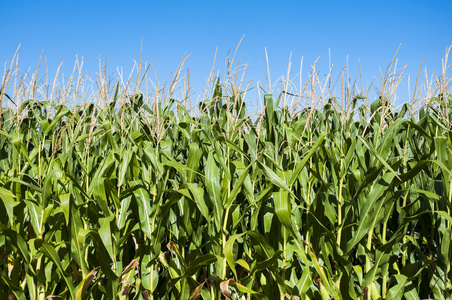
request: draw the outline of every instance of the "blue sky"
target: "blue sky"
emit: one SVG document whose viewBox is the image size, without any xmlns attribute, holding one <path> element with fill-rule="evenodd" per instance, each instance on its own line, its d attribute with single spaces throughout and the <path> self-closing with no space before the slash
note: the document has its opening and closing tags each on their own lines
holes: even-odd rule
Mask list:
<svg viewBox="0 0 452 300">
<path fill-rule="evenodd" d="M 272 81 L 286 73 L 289 57 L 292 52 L 292 71 L 297 74 L 303 56 L 303 78 L 307 79 L 310 68 L 318 56 L 321 76 L 328 72 L 328 52 L 330 48 L 336 76 L 346 63 L 347 54 L 352 76 L 357 76 L 360 59 L 364 80 L 369 81 L 380 78 L 379 67 L 384 70 L 389 64 L 396 50 L 401 45 L 398 55 L 398 66 L 408 65 L 406 73 L 411 75 L 413 82 L 423 58 L 429 73 L 440 73 L 441 61 L 448 46 L 452 45 L 452 24 L 450 20 L 452 1 L 204 1 L 10 1 L 0 0 L 1 35 L 0 62 L 10 61 L 19 43 L 21 70 L 35 69 L 42 51 L 47 59 L 50 74 L 54 74 L 59 64 L 63 61 L 62 73 L 70 74 L 76 55 L 84 57 L 86 74 L 94 77 L 98 69 L 98 55 L 108 59 L 108 71 L 112 72 L 121 65 L 126 73 L 132 69 L 134 59 L 139 60 L 141 42 L 143 39 L 143 61 L 154 62 L 160 81 L 176 70 L 178 64 L 184 54 L 191 54 L 186 64 L 190 71 L 190 79 L 197 93 L 203 88 L 210 71 L 217 48 L 217 70 L 222 74 L 227 53 L 232 55 L 243 34 L 244 38 L 238 52 L 242 62 L 247 64 L 246 80 L 265 81 L 260 60 L 265 61 L 265 46 L 268 51 Z M 407 79 L 400 88 L 400 102 L 406 101 Z"/>
</svg>

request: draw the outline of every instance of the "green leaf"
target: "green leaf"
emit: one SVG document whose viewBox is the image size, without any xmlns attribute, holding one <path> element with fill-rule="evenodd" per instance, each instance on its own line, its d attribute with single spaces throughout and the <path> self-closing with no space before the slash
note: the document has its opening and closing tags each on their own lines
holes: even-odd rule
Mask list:
<svg viewBox="0 0 452 300">
<path fill-rule="evenodd" d="M 277 187 L 291 194 L 295 197 L 286 184 L 278 175 L 269 168 L 260 162 L 256 161 L 260 169 L 263 173 L 265 178 Z"/>
<path fill-rule="evenodd" d="M 275 205 L 275 212 L 279 220 L 295 239 L 296 235 L 292 225 L 292 217 L 291 213 L 292 211 L 292 207 L 289 194 L 287 191 L 280 191 L 273 193 L 273 197 Z"/>
<path fill-rule="evenodd" d="M 62 266 L 62 264 L 57 252 L 53 246 L 45 241 L 41 239 L 34 239 L 32 241 L 37 249 L 43 253 L 45 255 L 56 265 L 57 269 L 62 277 L 63 277 L 66 283 L 72 298 L 76 298 L 75 288 L 74 288 L 73 284 L 72 279 L 65 271 Z"/>
<path fill-rule="evenodd" d="M 14 215 L 13 211 L 14 205 L 14 198 L 16 198 L 16 196 L 10 191 L 1 187 L 0 188 L 0 197 L 2 200 L 9 218 L 9 221 L 12 227 L 14 224 Z"/>
<path fill-rule="evenodd" d="M 241 170 L 241 174 L 236 182 L 235 181 L 234 187 L 231 192 L 224 206 L 226 208 L 230 207 L 240 191 L 245 181 L 248 177 L 248 173 L 252 166 L 252 164 L 249 164 L 246 168 Z"/>
<path fill-rule="evenodd" d="M 25 202 L 26 206 L 27 206 L 33 228 L 36 234 L 41 236 L 43 233 L 42 226 L 43 222 L 42 224 L 43 213 L 41 209 L 35 201 L 26 199 Z"/>
<path fill-rule="evenodd" d="M 391 183 L 395 175 L 394 173 L 388 172 L 382 176 L 372 189 L 368 195 L 361 198 L 360 201 L 359 215 L 360 217 L 354 236 L 347 242 L 347 252 L 350 252 L 361 240 L 368 232 L 375 223 L 376 219 L 379 216 L 372 213 L 375 212 L 383 205 L 383 201 L 382 197 L 388 192 L 388 187 Z"/>
<path fill-rule="evenodd" d="M 235 278 L 237 278 L 237 273 L 235 267 L 235 263 L 233 254 L 234 246 L 236 239 L 244 235 L 246 233 L 240 233 L 242 234 L 237 234 L 230 237 L 227 241 L 224 246 L 224 254 L 227 262 L 232 271 L 233 271 Z"/>
<path fill-rule="evenodd" d="M 92 281 L 93 281 L 100 268 L 101 267 L 98 267 L 94 269 L 87 275 L 86 275 L 76 288 L 76 300 L 82 300 L 84 295 Z"/>
<path fill-rule="evenodd" d="M 217 258 L 216 256 L 212 254 L 204 254 L 206 255 L 201 255 L 197 256 L 194 260 L 190 262 L 183 276 L 184 277 L 191 276 L 193 275 L 200 270 L 200 267 L 212 264 L 214 262 L 218 259 Z"/>
<path fill-rule="evenodd" d="M 140 222 L 140 226 L 142 231 L 147 237 L 147 238 L 151 239 L 153 229 L 151 222 L 151 215 L 153 212 L 152 205 L 151 207 L 152 202 L 149 193 L 139 181 L 134 181 L 129 184 L 134 187 L 133 193 L 137 203 L 138 207 L 138 214 Z"/>
<path fill-rule="evenodd" d="M 116 261 L 116 259 L 114 253 L 114 245 L 112 242 L 111 222 L 113 221 L 114 217 L 112 214 L 111 216 L 104 218 L 99 218 L 100 227 L 98 231 L 99 236 L 103 243 L 112 261 Z"/>
<path fill-rule="evenodd" d="M 315 143 L 309 151 L 308 153 L 303 156 L 303 159 L 295 164 L 295 168 L 288 182 L 288 185 L 291 186 L 294 184 L 304 167 L 309 160 L 314 154 L 315 153 L 319 151 L 319 147 L 323 142 L 325 138 L 330 134 L 328 133 L 322 133 L 318 138 Z"/>
<path fill-rule="evenodd" d="M 362 137 L 358 136 L 357 136 L 360 140 L 366 147 L 380 162 L 381 163 L 400 180 L 401 180 L 399 176 L 397 174 L 388 163 L 387 163 L 385 159 L 384 159 L 377 153 L 375 149 L 368 144 Z"/>
<path fill-rule="evenodd" d="M 265 238 L 264 236 L 259 233 L 255 231 L 248 231 L 246 232 L 249 237 L 250 237 L 252 244 L 252 245 L 256 250 L 256 252 L 266 259 L 267 259 L 271 258 L 274 254 L 275 252 L 273 248 Z"/>
<path fill-rule="evenodd" d="M 185 185 L 187 186 L 190 193 L 190 197 L 196 204 L 198 208 L 204 217 L 207 221 L 208 222 L 210 222 L 210 215 L 209 210 L 205 201 L 204 200 L 204 191 L 203 189 L 198 187 L 194 184 L 193 183 L 189 183 Z"/>
</svg>

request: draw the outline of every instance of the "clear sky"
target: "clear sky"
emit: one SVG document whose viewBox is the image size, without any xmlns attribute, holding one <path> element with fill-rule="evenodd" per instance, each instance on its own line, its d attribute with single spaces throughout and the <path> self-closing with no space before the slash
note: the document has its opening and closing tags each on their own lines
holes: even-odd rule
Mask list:
<svg viewBox="0 0 452 300">
<path fill-rule="evenodd" d="M 260 61 L 265 61 L 265 46 L 268 52 L 272 81 L 285 74 L 291 52 L 293 72 L 298 74 L 301 57 L 303 57 L 303 78 L 307 79 L 310 68 L 318 56 L 321 75 L 328 73 L 328 50 L 337 75 L 346 62 L 347 54 L 351 73 L 357 76 L 359 59 L 365 81 L 380 78 L 379 66 L 384 70 L 389 65 L 397 48 L 401 45 L 398 55 L 398 66 L 408 65 L 407 72 L 414 79 L 422 59 L 429 72 L 439 74 L 445 51 L 452 43 L 451 0 L 435 1 L 226 1 L 14 1 L 0 0 L 0 30 L 1 34 L 0 63 L 10 61 L 19 43 L 21 69 L 36 68 L 41 52 L 47 59 L 50 74 L 54 74 L 59 63 L 63 61 L 63 73 L 70 73 L 77 54 L 85 60 L 84 71 L 93 78 L 98 70 L 98 55 L 108 59 L 108 71 L 113 72 L 119 65 L 124 68 L 125 73 L 129 72 L 140 54 L 140 44 L 143 39 L 143 61 L 153 62 L 161 81 L 175 70 L 184 54 L 190 54 L 186 65 L 190 70 L 190 79 L 195 91 L 199 92 L 204 86 L 210 71 L 216 49 L 218 69 L 222 75 L 228 50 L 231 56 L 243 34 L 244 38 L 238 52 L 242 62 L 248 65 L 245 79 L 264 82 L 265 78 Z M 400 102 L 406 101 L 407 78 L 400 88 Z"/>
</svg>

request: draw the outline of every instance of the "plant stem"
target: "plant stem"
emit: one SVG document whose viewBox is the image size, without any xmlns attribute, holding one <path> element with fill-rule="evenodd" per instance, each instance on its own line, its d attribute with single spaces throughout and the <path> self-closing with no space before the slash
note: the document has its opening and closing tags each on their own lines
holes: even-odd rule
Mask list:
<svg viewBox="0 0 452 300">
<path fill-rule="evenodd" d="M 287 240 L 287 234 L 285 226 L 283 226 L 283 254 L 282 271 L 282 276 L 283 282 L 285 279 L 285 270 L 286 258 Z M 280 295 L 280 299 L 283 300 L 285 299 L 285 292 L 284 294 L 281 290 Z"/>
<path fill-rule="evenodd" d="M 370 254 L 371 250 L 372 242 L 373 228 L 371 228 L 368 233 L 367 248 L 367 250 Z M 370 272 L 371 266 L 371 262 L 369 257 L 366 257 L 366 273 Z M 372 283 L 371 283 L 367 286 L 368 290 L 367 299 L 364 300 L 370 300 L 371 298 L 371 293 Z"/>
<path fill-rule="evenodd" d="M 224 249 L 226 242 L 226 232 L 228 216 L 230 207 L 227 207 L 226 210 L 224 218 L 223 231 L 222 241 L 223 251 L 223 256 L 224 254 Z M 222 272 L 222 279 L 224 280 L 226 277 L 226 269 L 227 263 L 225 255 L 223 259 Z"/>
</svg>

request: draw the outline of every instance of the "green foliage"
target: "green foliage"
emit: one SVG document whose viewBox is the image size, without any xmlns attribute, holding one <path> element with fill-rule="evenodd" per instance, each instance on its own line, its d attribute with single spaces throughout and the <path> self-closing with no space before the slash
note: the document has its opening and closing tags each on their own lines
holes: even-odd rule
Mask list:
<svg viewBox="0 0 452 300">
<path fill-rule="evenodd" d="M 296 299 L 380 299 L 449 299 L 451 291 L 452 132 L 449 128 L 448 104 L 441 95 L 435 99 L 438 108 L 426 107 L 417 119 L 404 117 L 408 104 L 398 113 L 385 108 L 385 116 L 380 116 L 384 102 L 381 97 L 370 106 L 370 116 L 362 106 L 350 115 L 331 109 L 337 99 L 332 99 L 321 109 L 310 108 L 292 116 L 269 95 L 264 96 L 265 108 L 259 117 L 252 119 L 247 115 L 241 95 L 228 97 L 217 80 L 212 99 L 201 102 L 197 116 L 191 116 L 183 104 L 175 99 L 149 107 L 140 93 L 119 104 L 115 101 L 102 108 L 89 104 L 71 109 L 51 102 L 26 101 L 17 111 L 4 109 L 1 116 L 0 151 L 0 294 L 20 299 L 45 299 L 52 296 L 76 299 L 221 299 Z"/>
</svg>

